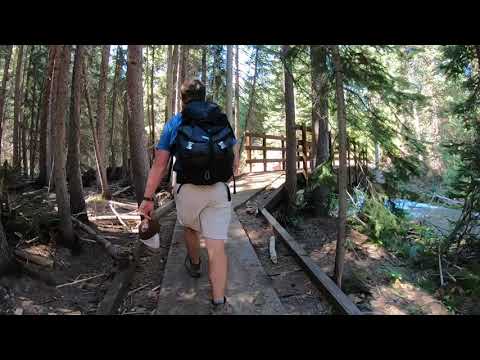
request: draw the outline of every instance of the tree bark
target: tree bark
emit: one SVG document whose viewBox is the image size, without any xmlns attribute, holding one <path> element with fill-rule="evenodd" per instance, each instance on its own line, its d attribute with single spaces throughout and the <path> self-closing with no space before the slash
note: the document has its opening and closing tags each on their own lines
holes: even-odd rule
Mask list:
<svg viewBox="0 0 480 360">
<path fill-rule="evenodd" d="M 120 71 L 123 63 L 123 55 L 122 51 L 121 46 L 117 46 L 115 70 L 113 84 L 112 97 L 111 120 L 110 145 L 111 152 L 110 163 L 113 170 L 116 166 L 116 154 L 117 148 L 115 138 L 115 127 L 117 115 L 116 113 L 117 105 L 118 80 L 120 75 Z"/>
<path fill-rule="evenodd" d="M 178 72 L 179 72 L 178 78 L 177 89 L 177 112 L 181 112 L 181 94 L 180 92 L 181 86 L 186 79 L 187 71 L 187 63 L 188 45 L 181 45 L 180 47 L 179 58 L 179 68 Z"/>
<path fill-rule="evenodd" d="M 310 45 L 311 68 L 312 88 L 312 116 L 313 140 L 314 146 L 312 146 L 314 163 L 312 165 L 312 169 L 327 161 L 330 157 L 329 150 L 328 115 L 328 88 L 327 65 L 327 50 L 325 46 L 319 45 Z M 328 204 L 328 200 L 330 189 L 321 183 L 313 192 L 313 203 L 315 216 L 327 216 L 329 211 Z"/>
<path fill-rule="evenodd" d="M 346 198 L 347 173 L 346 162 L 346 127 L 345 108 L 343 84 L 343 73 L 342 60 L 340 55 L 338 46 L 331 46 L 335 70 L 336 93 L 337 111 L 338 131 L 339 149 L 339 166 L 338 189 L 339 202 L 338 225 L 335 264 L 335 270 L 334 275 L 337 285 L 341 288 L 344 264 L 345 250 L 346 222 L 347 199 Z"/>
<path fill-rule="evenodd" d="M 170 119 L 173 113 L 172 107 L 172 103 L 171 99 L 172 97 L 173 69 L 173 49 L 172 45 L 168 45 L 167 52 L 167 71 L 166 88 L 166 92 L 165 115 L 165 123 Z"/>
<path fill-rule="evenodd" d="M 50 127 L 49 123 L 51 122 L 50 111 L 52 103 L 51 99 L 53 80 L 55 73 L 55 53 L 57 48 L 54 46 L 49 46 L 49 58 L 47 68 L 47 74 L 43 92 L 42 109 L 40 119 L 40 143 L 39 166 L 39 181 L 40 185 L 45 186 L 48 184 L 48 178 L 50 174 L 51 166 L 50 137 Z"/>
<path fill-rule="evenodd" d="M 150 132 L 152 151 L 152 160 L 155 154 L 155 149 L 153 146 L 155 142 L 155 125 L 154 102 L 154 62 L 155 48 L 152 44 L 151 60 L 151 64 L 150 87 Z"/>
<path fill-rule="evenodd" d="M 0 158 L 2 151 L 2 142 L 4 122 L 3 116 L 4 112 L 6 96 L 6 87 L 9 77 L 9 70 L 13 45 L 7 45 L 6 50 L 7 52 L 5 58 L 2 82 L 0 90 Z"/>
<path fill-rule="evenodd" d="M 97 100 L 97 117 L 96 128 L 100 159 L 100 168 L 102 180 L 102 189 L 101 187 L 102 196 L 106 199 L 110 198 L 110 194 L 107 177 L 106 168 L 106 152 L 105 143 L 106 135 L 105 131 L 106 127 L 106 104 L 107 86 L 108 66 L 110 50 L 110 45 L 104 45 L 102 48 L 102 57 L 100 71 L 100 76 Z"/>
<path fill-rule="evenodd" d="M 37 112 L 36 112 L 34 128 L 31 136 L 31 140 L 30 161 L 30 175 L 32 179 L 34 178 L 36 162 L 38 149 L 38 138 L 40 119 L 40 115 L 42 107 L 41 95 L 40 93 L 37 102 Z M 45 79 L 42 85 L 41 90 L 43 88 L 43 84 L 47 81 Z M 32 119 L 33 122 L 33 116 Z"/>
<path fill-rule="evenodd" d="M 235 59 L 236 67 L 235 65 L 236 70 L 235 75 L 235 127 L 234 125 L 236 139 L 237 138 L 238 139 L 240 135 L 240 97 L 239 76 L 239 45 L 236 45 Z"/>
<path fill-rule="evenodd" d="M 289 59 L 290 49 L 290 45 L 282 45 L 282 54 L 284 62 L 285 104 L 286 126 L 286 180 L 285 184 L 287 191 L 287 197 L 288 201 L 287 210 L 288 214 L 293 214 L 295 210 L 296 198 L 296 184 L 297 180 L 296 173 L 296 155 L 297 151 L 295 123 L 295 102 L 293 78 L 291 72 L 291 68 Z"/>
<path fill-rule="evenodd" d="M 131 112 L 129 118 L 129 125 L 130 153 L 132 164 L 132 169 L 136 198 L 139 205 L 142 202 L 148 173 L 148 158 L 146 146 L 144 124 L 143 92 L 142 71 L 142 45 L 128 45 L 128 52 L 127 81 L 129 104 L 130 102 Z"/>
<path fill-rule="evenodd" d="M 2 222 L 0 220 L 0 278 L 4 274 L 11 269 L 14 263 L 14 259 L 13 254 L 7 240 L 3 226 Z"/>
<path fill-rule="evenodd" d="M 35 113 L 35 108 L 37 104 L 36 90 L 37 88 L 37 62 L 33 61 L 32 73 L 33 77 L 33 85 L 31 101 L 30 117 L 29 136 L 29 142 L 28 140 L 29 146 L 29 175 L 33 180 L 34 174 L 34 166 L 33 157 L 35 150 L 36 139 L 35 124 L 35 119 L 37 116 Z M 33 45 L 32 48 L 32 52 L 31 57 L 33 54 Z"/>
<path fill-rule="evenodd" d="M 24 46 L 19 44 L 18 49 L 16 67 L 15 84 L 14 107 L 14 115 L 13 138 L 13 168 L 17 171 L 20 167 L 20 151 L 19 153 L 20 146 L 19 142 L 20 138 L 19 129 L 21 120 L 22 102 L 22 91 L 21 87 L 22 83 L 22 66 L 23 54 Z"/>
<path fill-rule="evenodd" d="M 88 88 L 88 82 L 87 73 L 86 69 L 85 62 L 83 62 L 82 66 L 84 81 L 84 94 L 87 105 L 88 116 L 92 133 L 93 139 L 95 158 L 97 171 L 96 175 L 100 182 L 101 189 L 106 189 L 106 175 L 104 178 L 102 170 L 102 159 L 100 153 L 100 149 L 98 141 L 98 136 L 95 128 L 93 114 Z"/>
<path fill-rule="evenodd" d="M 24 94 L 22 104 L 21 121 L 20 125 L 21 133 L 21 151 L 22 167 L 24 176 L 28 176 L 27 150 L 27 123 L 25 111 L 28 102 L 29 88 L 32 71 L 30 70 L 32 66 L 32 56 L 34 48 L 34 45 L 32 45 L 29 52 L 28 59 L 28 66 L 27 63 L 27 58 L 25 58 L 23 74 L 23 83 L 22 87 Z M 26 73 L 26 78 L 24 77 Z"/>
<path fill-rule="evenodd" d="M 233 45 L 227 45 L 227 65 L 226 80 L 226 84 L 225 105 L 226 113 L 228 120 L 235 130 L 235 122 L 233 118 Z"/>
<path fill-rule="evenodd" d="M 72 85 L 70 109 L 70 117 L 69 136 L 67 162 L 67 175 L 69 183 L 70 201 L 71 211 L 75 214 L 85 212 L 86 208 L 83 193 L 82 179 L 80 167 L 80 127 L 81 105 L 83 83 L 82 66 L 84 60 L 85 50 L 84 45 L 77 45 L 75 53 L 72 77 Z M 82 219 L 87 220 L 88 218 L 85 213 Z"/>
<path fill-rule="evenodd" d="M 72 225 L 70 201 L 66 181 L 65 158 L 65 122 L 67 106 L 68 76 L 70 61 L 70 46 L 66 45 L 57 45 L 58 73 L 56 80 L 57 84 L 56 89 L 54 119 L 55 128 L 54 129 L 54 159 L 55 163 L 54 167 L 56 199 L 60 221 L 60 229 L 62 236 L 62 242 L 66 247 L 73 248 L 75 244 L 75 238 Z"/>
<path fill-rule="evenodd" d="M 128 129 L 128 119 L 129 115 L 127 99 L 127 92 L 125 92 L 123 102 L 123 117 L 122 140 L 122 178 L 126 178 L 129 172 L 128 155 L 129 150 Z"/>
<path fill-rule="evenodd" d="M 243 134 L 241 138 L 240 145 L 240 149 L 239 153 L 242 154 L 243 147 L 244 143 L 244 137 L 245 139 L 244 133 L 249 130 L 249 126 L 251 115 L 253 110 L 253 106 L 255 101 L 256 86 L 258 74 L 259 49 L 257 45 L 255 53 L 254 72 L 252 84 L 251 91 L 249 98 L 249 102 L 247 110 L 247 112 L 245 120 L 245 126 Z"/>
<path fill-rule="evenodd" d="M 207 55 L 208 45 L 204 45 L 202 48 L 202 71 L 201 80 L 205 87 L 206 85 L 207 87 Z"/>
<path fill-rule="evenodd" d="M 178 75 L 179 49 L 179 45 L 175 45 L 173 46 L 172 55 L 172 74 L 171 97 L 171 108 L 172 112 L 170 116 L 170 117 L 177 113 L 179 110 L 177 106 L 176 107 L 177 103 Z"/>
</svg>

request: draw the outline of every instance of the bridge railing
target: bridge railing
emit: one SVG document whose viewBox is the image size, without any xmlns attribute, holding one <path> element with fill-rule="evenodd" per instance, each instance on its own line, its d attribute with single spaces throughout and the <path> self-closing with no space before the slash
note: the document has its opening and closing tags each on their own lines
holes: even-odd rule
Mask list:
<svg viewBox="0 0 480 360">
<path fill-rule="evenodd" d="M 286 154 L 286 137 L 282 135 L 274 135 L 246 131 L 245 136 L 246 165 L 248 164 L 250 172 L 262 171 L 266 172 L 271 171 L 285 170 Z M 352 185 L 358 184 L 368 167 L 368 161 L 366 145 L 359 143 L 347 137 L 347 160 L 348 182 L 350 189 Z M 313 141 L 312 128 L 304 125 L 296 125 L 297 152 L 297 169 L 309 171 L 312 169 L 313 161 L 313 152 L 312 145 Z M 339 159 L 338 152 L 338 146 L 332 138 L 330 131 L 329 133 L 329 150 L 331 154 L 333 150 L 333 164 L 335 168 L 338 166 Z"/>
</svg>

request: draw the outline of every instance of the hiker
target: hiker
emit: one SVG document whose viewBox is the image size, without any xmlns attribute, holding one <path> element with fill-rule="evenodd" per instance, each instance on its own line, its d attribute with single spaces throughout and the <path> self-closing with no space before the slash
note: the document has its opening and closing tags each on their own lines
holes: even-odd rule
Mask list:
<svg viewBox="0 0 480 360">
<path fill-rule="evenodd" d="M 171 155 L 176 159 L 173 168 L 176 174 L 177 183 L 173 189 L 179 223 L 184 226 L 185 241 L 188 254 L 185 259 L 185 268 L 189 275 L 195 278 L 200 277 L 200 235 L 204 238 L 208 256 L 208 272 L 212 293 L 212 314 L 232 314 L 232 308 L 224 295 L 227 282 L 227 258 L 224 244 L 227 239 L 231 215 L 231 196 L 228 183 L 234 174 L 238 172 L 239 156 L 235 136 L 227 117 L 216 103 L 206 102 L 206 92 L 204 84 L 198 80 L 186 80 L 181 87 L 182 111 L 171 118 L 166 124 L 155 151 L 155 158 L 147 180 L 143 201 L 139 208 L 139 213 L 149 219 L 154 206 L 153 198 L 155 190 L 166 174 Z"/>
</svg>

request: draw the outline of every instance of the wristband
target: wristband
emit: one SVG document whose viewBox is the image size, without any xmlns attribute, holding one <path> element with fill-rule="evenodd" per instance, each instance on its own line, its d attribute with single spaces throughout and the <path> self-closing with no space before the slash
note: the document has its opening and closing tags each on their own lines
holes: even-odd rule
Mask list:
<svg viewBox="0 0 480 360">
<path fill-rule="evenodd" d="M 146 197 L 144 196 L 143 200 L 147 201 L 154 202 L 154 201 L 153 197 Z"/>
</svg>

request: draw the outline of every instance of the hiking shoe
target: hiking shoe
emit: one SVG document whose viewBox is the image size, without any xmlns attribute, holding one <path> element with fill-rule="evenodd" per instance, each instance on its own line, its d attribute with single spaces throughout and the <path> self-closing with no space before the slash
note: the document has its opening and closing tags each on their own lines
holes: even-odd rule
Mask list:
<svg viewBox="0 0 480 360">
<path fill-rule="evenodd" d="M 194 278 L 198 278 L 201 276 L 200 267 L 201 263 L 201 259 L 199 259 L 199 263 L 197 264 L 193 264 L 191 261 L 190 257 L 187 255 L 184 262 L 185 266 L 186 269 L 190 276 Z"/>
<path fill-rule="evenodd" d="M 211 301 L 212 307 L 210 313 L 212 315 L 234 315 L 233 308 L 228 302 L 226 298 L 224 298 L 224 302 L 220 304 L 216 304 L 212 302 Z"/>
</svg>

